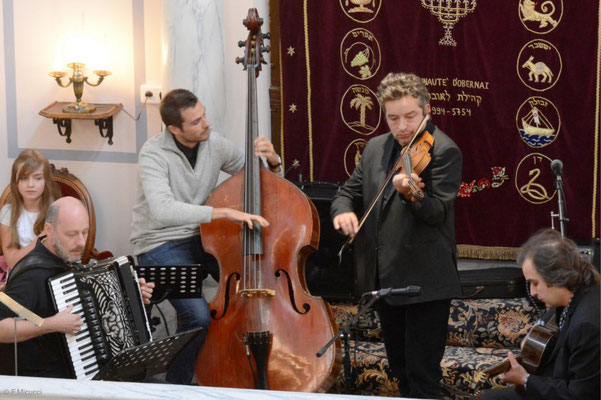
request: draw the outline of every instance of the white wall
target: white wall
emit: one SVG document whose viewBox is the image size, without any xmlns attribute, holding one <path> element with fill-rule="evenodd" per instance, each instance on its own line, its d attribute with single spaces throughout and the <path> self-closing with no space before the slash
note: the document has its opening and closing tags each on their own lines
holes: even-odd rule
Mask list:
<svg viewBox="0 0 601 400">
<path fill-rule="evenodd" d="M 101 2 L 69 0 L 3 0 L 0 21 L 0 78 L 0 97 L 3 101 L 0 111 L 0 188 L 9 183 L 10 168 L 15 157 L 15 149 L 30 147 L 39 149 L 57 166 L 66 167 L 84 182 L 91 194 L 95 205 L 97 226 L 96 247 L 100 250 L 110 250 L 116 255 L 130 254 L 132 249 L 128 241 L 135 191 L 137 151 L 142 142 L 160 131 L 161 125 L 157 105 L 148 105 L 140 120 L 135 122 L 121 112 L 114 118 L 115 129 L 114 144 L 110 147 L 91 121 L 77 121 L 73 123 L 72 143 L 68 144 L 58 134 L 51 120 L 38 115 L 39 111 L 53 101 L 72 101 L 73 89 L 59 87 L 47 73 L 56 68 L 55 53 L 56 44 L 72 32 L 88 35 L 108 45 L 109 68 L 113 73 L 97 88 L 85 87 L 83 101 L 105 103 L 121 103 L 131 115 L 140 107 L 138 96 L 140 83 L 160 83 L 162 79 L 162 65 L 160 44 L 162 9 L 160 0 L 105 0 Z M 233 60 L 242 54 L 237 45 L 238 40 L 245 39 L 248 33 L 242 23 L 249 7 L 256 7 L 265 20 L 263 31 L 269 30 L 267 0 L 223 0 L 223 32 L 225 47 L 226 98 L 227 104 L 224 134 L 242 148 L 244 144 L 246 96 L 246 75 Z M 259 121 L 261 132 L 269 137 L 270 127 L 268 90 L 269 86 L 269 68 L 265 68 L 259 78 Z M 12 41 L 5 38 L 5 25 L 13 25 Z M 12 11 L 12 15 L 4 15 L 6 10 Z M 143 27 L 137 36 L 135 30 Z"/>
<path fill-rule="evenodd" d="M 262 28 L 263 33 L 269 32 L 269 23 L 268 0 L 224 0 L 224 15 L 225 27 L 224 31 L 225 55 L 226 86 L 227 114 L 231 117 L 226 119 L 226 131 L 229 138 L 243 148 L 245 135 L 246 96 L 247 76 L 240 65 L 234 62 L 235 57 L 243 55 L 243 49 L 239 48 L 237 44 L 239 40 L 245 40 L 248 35 L 248 31 L 241 21 L 246 17 L 249 8 L 257 8 L 259 15 L 264 21 Z M 259 115 L 259 131 L 266 137 L 271 138 L 271 130 L 268 93 L 270 84 L 270 72 L 269 65 L 265 64 L 257 82 L 258 87 L 257 91 Z M 265 59 L 269 63 L 270 55 L 266 52 Z M 270 41 L 266 41 L 267 46 Z"/>
</svg>

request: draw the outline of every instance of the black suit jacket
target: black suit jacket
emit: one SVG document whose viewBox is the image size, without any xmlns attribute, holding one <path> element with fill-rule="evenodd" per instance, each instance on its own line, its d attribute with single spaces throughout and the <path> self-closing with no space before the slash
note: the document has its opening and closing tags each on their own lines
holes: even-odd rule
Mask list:
<svg viewBox="0 0 601 400">
<path fill-rule="evenodd" d="M 531 399 L 542 399 L 546 400 L 561 399 L 576 399 L 580 400 L 600 398 L 600 297 L 599 286 L 578 290 L 571 301 L 563 328 L 558 335 L 556 343 L 546 365 L 542 376 L 530 375 L 527 383 L 526 398 Z M 554 313 L 555 309 L 550 311 Z"/>
<path fill-rule="evenodd" d="M 386 301 L 394 305 L 417 303 L 452 298 L 462 295 L 456 267 L 456 250 L 454 226 L 454 204 L 461 182 L 462 154 L 454 142 L 430 122 L 426 128 L 434 137 L 434 146 L 430 149 L 432 160 L 420 176 L 425 184 L 423 200 L 411 203 L 395 190 L 385 203 L 381 198 L 367 219 L 355 240 L 354 254 L 358 272 L 358 283 L 360 292 L 371 291 L 379 287 L 401 288 L 410 285 L 422 286 L 422 295 L 415 297 L 387 297 Z M 391 133 L 372 138 L 366 146 L 359 163 L 352 175 L 339 191 L 332 202 L 331 211 L 332 218 L 341 213 L 353 211 L 360 217 L 376 195 L 386 178 L 395 140 Z"/>
</svg>

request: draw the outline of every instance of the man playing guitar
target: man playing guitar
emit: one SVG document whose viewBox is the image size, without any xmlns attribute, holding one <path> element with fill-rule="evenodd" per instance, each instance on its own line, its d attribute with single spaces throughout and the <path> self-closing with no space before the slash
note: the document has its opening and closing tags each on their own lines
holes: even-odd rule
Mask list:
<svg viewBox="0 0 601 400">
<path fill-rule="evenodd" d="M 515 389 L 488 390 L 483 392 L 481 399 L 598 399 L 600 391 L 600 315 L 599 274 L 595 268 L 580 255 L 576 246 L 571 240 L 563 238 L 558 232 L 548 229 L 536 233 L 522 246 L 518 259 L 530 288 L 531 294 L 546 304 L 548 310 L 542 318 L 541 323 L 547 323 L 553 316 L 559 327 L 555 346 L 548 350 L 548 356 L 543 359 L 537 373 L 529 374 L 512 353 L 508 353 L 507 359 L 511 366 L 509 370 L 499 376 L 501 380 L 515 385 Z"/>
</svg>

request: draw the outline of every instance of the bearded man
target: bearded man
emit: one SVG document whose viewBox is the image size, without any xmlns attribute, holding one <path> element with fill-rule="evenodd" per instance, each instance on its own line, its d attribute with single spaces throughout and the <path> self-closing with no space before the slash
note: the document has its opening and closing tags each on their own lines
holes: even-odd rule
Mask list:
<svg viewBox="0 0 601 400">
<path fill-rule="evenodd" d="M 33 250 L 16 264 L 9 277 L 6 287 L 6 294 L 23 306 L 43 318 L 43 324 L 39 327 L 27 321 L 17 321 L 18 363 L 18 374 L 24 376 L 67 378 L 72 378 L 68 361 L 63 354 L 63 347 L 59 333 L 72 335 L 80 331 L 83 323 L 79 314 L 71 313 L 72 305 L 59 313 L 55 313 L 48 283 L 48 279 L 73 269 L 81 260 L 89 229 L 89 216 L 87 210 L 80 200 L 71 197 L 63 197 L 51 204 L 48 210 L 44 229 L 46 235 L 39 238 Z M 14 313 L 5 306 L 0 303 L 0 343 L 12 343 L 14 339 Z M 0 374 L 8 374 L 12 363 L 6 358 L 12 358 L 12 346 L 2 345 Z M 140 284 L 144 302 L 148 304 L 154 285 L 141 279 Z"/>
</svg>

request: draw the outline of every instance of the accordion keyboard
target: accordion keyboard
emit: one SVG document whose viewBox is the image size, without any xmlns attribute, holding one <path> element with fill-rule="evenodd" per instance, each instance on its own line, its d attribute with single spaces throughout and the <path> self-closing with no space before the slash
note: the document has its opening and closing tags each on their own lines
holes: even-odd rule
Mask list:
<svg viewBox="0 0 601 400">
<path fill-rule="evenodd" d="M 132 266 L 132 260 L 126 256 L 114 260 L 110 260 L 86 270 L 69 272 L 50 279 L 49 283 L 56 310 L 60 312 L 73 305 L 72 313 L 81 315 L 83 323 L 81 330 L 74 335 L 63 335 L 74 378 L 82 380 L 92 379 L 112 357 L 129 348 L 146 343 L 152 339 L 136 274 Z"/>
<path fill-rule="evenodd" d="M 104 361 L 108 358 L 106 347 L 103 342 L 98 317 L 92 312 L 84 313 L 84 306 L 88 311 L 93 308 L 93 300 L 79 294 L 74 274 L 70 273 L 50 283 L 53 290 L 56 307 L 59 312 L 65 310 L 69 305 L 73 305 L 72 313 L 76 314 L 80 314 L 84 323 L 81 328 L 81 330 L 74 335 L 65 335 L 67 347 L 76 379 L 91 379 L 99 369 L 99 362 L 97 353 L 106 355 Z"/>
</svg>

